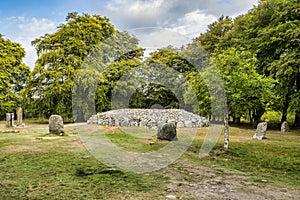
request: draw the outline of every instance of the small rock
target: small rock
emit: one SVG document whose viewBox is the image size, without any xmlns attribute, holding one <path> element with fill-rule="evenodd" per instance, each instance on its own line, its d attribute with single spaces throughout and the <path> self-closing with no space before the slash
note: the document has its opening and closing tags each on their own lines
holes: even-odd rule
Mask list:
<svg viewBox="0 0 300 200">
<path fill-rule="evenodd" d="M 167 195 L 166 198 L 169 199 L 175 199 L 178 198 L 174 195 Z"/>
</svg>

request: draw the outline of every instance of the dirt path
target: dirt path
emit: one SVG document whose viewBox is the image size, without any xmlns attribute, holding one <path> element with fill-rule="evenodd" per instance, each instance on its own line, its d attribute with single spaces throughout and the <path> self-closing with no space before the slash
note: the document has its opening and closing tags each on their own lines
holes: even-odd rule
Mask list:
<svg viewBox="0 0 300 200">
<path fill-rule="evenodd" d="M 273 186 L 263 180 L 260 182 L 254 182 L 249 180 L 246 176 L 221 169 L 212 169 L 210 168 L 192 164 L 188 161 L 184 160 L 180 160 L 165 170 L 165 175 L 170 176 L 170 183 L 167 192 L 170 193 L 170 197 L 176 197 L 176 199 L 207 199 L 238 200 L 290 200 L 294 199 L 296 200 L 300 199 L 300 192 L 295 190 Z"/>
</svg>

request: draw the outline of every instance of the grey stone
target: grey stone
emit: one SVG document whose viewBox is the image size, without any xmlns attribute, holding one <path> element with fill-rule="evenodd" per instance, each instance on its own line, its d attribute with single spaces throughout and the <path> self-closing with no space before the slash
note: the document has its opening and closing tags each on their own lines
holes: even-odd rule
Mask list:
<svg viewBox="0 0 300 200">
<path fill-rule="evenodd" d="M 174 123 L 166 123 L 161 126 L 159 127 L 158 128 L 157 138 L 162 140 L 166 140 L 170 141 L 175 139 L 177 138 L 176 135 L 177 137 L 176 127 Z"/>
<path fill-rule="evenodd" d="M 193 126 L 193 122 L 191 121 L 184 121 L 184 123 L 185 127 L 192 128 Z"/>
<path fill-rule="evenodd" d="M 140 122 L 140 125 L 138 126 L 143 127 L 147 127 L 148 120 L 143 118 L 142 118 Z"/>
<path fill-rule="evenodd" d="M 17 119 L 17 126 L 21 126 L 23 123 L 22 119 L 23 121 L 23 111 L 21 107 L 20 107 L 16 109 Z"/>
<path fill-rule="evenodd" d="M 6 113 L 6 127 L 13 127 L 14 125 L 14 113 Z"/>
<path fill-rule="evenodd" d="M 290 131 L 289 124 L 285 121 L 284 121 L 281 126 L 281 132 L 289 132 Z"/>
<path fill-rule="evenodd" d="M 131 124 L 130 123 L 128 119 L 123 119 L 120 124 L 120 126 L 127 127 Z"/>
<path fill-rule="evenodd" d="M 59 115 L 51 115 L 49 119 L 49 132 L 55 134 L 59 134 L 64 133 L 64 129 L 63 118 Z"/>
<path fill-rule="evenodd" d="M 267 122 L 262 122 L 258 124 L 257 127 L 256 131 L 253 137 L 255 139 L 261 140 L 265 138 L 266 133 L 267 129 Z"/>
<path fill-rule="evenodd" d="M 180 121 L 177 123 L 177 128 L 184 128 L 185 127 L 184 122 Z"/>
</svg>

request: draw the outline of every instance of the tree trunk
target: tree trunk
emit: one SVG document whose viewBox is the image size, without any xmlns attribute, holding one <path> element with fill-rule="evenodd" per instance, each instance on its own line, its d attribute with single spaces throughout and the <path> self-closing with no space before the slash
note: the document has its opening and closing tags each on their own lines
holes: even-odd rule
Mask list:
<svg viewBox="0 0 300 200">
<path fill-rule="evenodd" d="M 229 128 L 228 117 L 228 113 L 227 108 L 225 108 L 224 119 L 224 149 L 226 149 L 227 150 L 229 146 Z"/>
<path fill-rule="evenodd" d="M 287 113 L 289 105 L 289 101 L 290 99 L 289 95 L 286 95 L 283 106 L 282 115 L 281 119 L 281 123 L 284 123 L 282 122 L 287 121 Z"/>
<path fill-rule="evenodd" d="M 249 108 L 249 116 L 250 124 L 253 124 L 253 119 L 251 114 L 251 110 Z"/>
<path fill-rule="evenodd" d="M 299 127 L 300 123 L 300 111 L 298 110 L 297 112 L 296 110 L 294 122 L 293 126 L 295 127 Z"/>
</svg>

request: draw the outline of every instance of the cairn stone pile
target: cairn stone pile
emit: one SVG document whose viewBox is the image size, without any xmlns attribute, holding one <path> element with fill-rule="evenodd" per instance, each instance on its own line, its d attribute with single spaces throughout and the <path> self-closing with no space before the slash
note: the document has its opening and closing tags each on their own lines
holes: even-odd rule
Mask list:
<svg viewBox="0 0 300 200">
<path fill-rule="evenodd" d="M 96 114 L 98 115 L 94 115 L 86 122 L 89 124 L 98 124 L 106 126 L 122 126 L 126 127 L 135 126 L 157 129 L 159 127 L 163 124 L 168 123 L 173 123 L 178 128 L 182 128 L 186 127 L 190 128 L 208 126 L 210 122 L 205 118 L 182 109 L 120 109 L 118 110 L 113 110 L 106 112 Z"/>
</svg>

